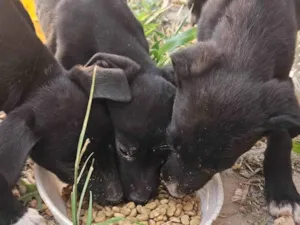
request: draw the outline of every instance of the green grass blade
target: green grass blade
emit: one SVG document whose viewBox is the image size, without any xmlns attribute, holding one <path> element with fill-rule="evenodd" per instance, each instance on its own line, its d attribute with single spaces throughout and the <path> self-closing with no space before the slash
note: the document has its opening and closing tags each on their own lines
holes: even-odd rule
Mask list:
<svg viewBox="0 0 300 225">
<path fill-rule="evenodd" d="M 88 162 L 89 162 L 90 158 L 92 157 L 94 153 L 91 153 L 87 159 L 86 160 L 82 168 L 81 167 L 81 171 L 79 175 L 77 180 L 77 184 L 79 184 L 80 181 L 83 174 L 83 172 L 84 172 Z"/>
<path fill-rule="evenodd" d="M 155 20 L 163 13 L 168 10 L 171 6 L 171 5 L 168 6 L 164 8 L 161 8 L 156 11 L 155 10 L 155 14 L 154 12 L 153 15 L 148 18 L 145 22 L 145 24 L 149 24 L 153 22 Z"/>
<path fill-rule="evenodd" d="M 193 27 L 194 28 L 189 29 L 184 32 L 178 34 L 165 41 L 165 42 L 161 47 L 159 50 L 159 54 L 162 55 L 167 54 L 165 53 L 171 52 L 177 48 L 177 47 L 185 45 L 196 39 L 197 31 L 197 29 Z"/>
<path fill-rule="evenodd" d="M 79 219 L 81 209 L 82 207 L 83 200 L 88 186 L 92 173 L 94 169 L 93 167 L 94 163 L 94 158 L 90 167 L 85 181 L 82 192 L 80 198 L 78 206 L 78 210 L 77 215 Z"/>
<path fill-rule="evenodd" d="M 74 172 L 74 182 L 72 194 L 72 198 L 74 198 L 72 204 L 72 216 L 74 225 L 77 225 L 79 221 L 79 216 L 77 217 L 75 216 L 80 214 L 77 211 L 77 201 L 76 203 L 77 197 L 77 184 L 78 172 L 81 158 L 80 157 L 82 148 L 82 145 L 86 130 L 89 117 L 91 109 L 93 96 L 94 94 L 95 79 L 96 75 L 97 68 L 95 65 L 93 72 L 92 81 L 89 98 L 88 102 L 85 116 L 82 129 L 80 135 L 78 143 L 76 156 Z"/>
<path fill-rule="evenodd" d="M 72 213 L 72 217 L 73 225 L 77 225 L 79 222 L 77 216 L 77 209 L 76 204 L 77 206 L 77 201 L 76 197 L 75 192 L 72 192 L 71 195 L 71 199 Z"/>
<path fill-rule="evenodd" d="M 89 201 L 88 216 L 87 218 L 86 225 L 92 225 L 93 219 L 93 206 L 92 201 L 93 203 L 92 196 L 92 192 L 90 191 Z"/>
<path fill-rule="evenodd" d="M 294 142 L 293 140 L 293 145 L 292 149 L 295 153 L 300 154 L 300 141 L 295 140 Z"/>
<path fill-rule="evenodd" d="M 108 220 L 106 220 L 105 222 L 94 224 L 97 225 L 108 225 L 119 222 L 125 220 L 125 218 L 119 217 L 114 217 L 116 218 L 112 218 Z"/>
</svg>

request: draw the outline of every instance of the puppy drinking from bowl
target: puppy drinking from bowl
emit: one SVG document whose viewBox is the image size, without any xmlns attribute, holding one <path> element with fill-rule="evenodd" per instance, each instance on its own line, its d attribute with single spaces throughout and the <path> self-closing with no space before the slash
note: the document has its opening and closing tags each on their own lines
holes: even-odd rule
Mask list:
<svg viewBox="0 0 300 225">
<path fill-rule="evenodd" d="M 198 43 L 175 53 L 171 56 L 177 80 L 177 90 L 174 103 L 172 119 L 168 129 L 168 139 L 173 148 L 173 153 L 162 169 L 163 178 L 170 193 L 175 196 L 193 192 L 199 189 L 217 173 L 231 167 L 238 157 L 247 151 L 263 136 L 267 136 L 268 140 L 264 163 L 265 185 L 266 197 L 270 212 L 273 216 L 292 215 L 296 223 L 300 225 L 300 198 L 292 179 L 292 172 L 290 156 L 292 145 L 292 138 L 299 134 L 300 122 L 300 109 L 294 93 L 293 85 L 289 77 L 289 73 L 293 62 L 296 37 L 296 20 L 293 0 L 208 0 L 204 6 L 198 24 Z M 220 5 L 224 6 L 216 9 Z"/>
<path fill-rule="evenodd" d="M 142 204 L 146 202 L 156 194 L 158 189 L 161 166 L 168 156 L 169 150 L 165 143 L 165 130 L 171 118 L 173 100 L 176 88 L 169 82 L 164 79 L 166 71 L 156 67 L 149 54 L 149 47 L 141 25 L 137 20 L 124 0 L 93 0 L 87 1 L 73 0 L 50 1 L 46 0 L 36 0 L 37 14 L 47 38 L 47 44 L 58 60 L 64 67 L 69 68 L 77 64 L 96 64 L 108 67 L 122 68 L 126 71 L 131 71 L 138 63 L 139 70 L 134 79 L 130 80 L 130 87 L 133 99 L 129 104 L 116 104 L 110 101 L 107 105 L 114 126 L 119 170 L 121 177 L 126 200 Z M 131 59 L 124 63 L 118 59 L 125 56 Z M 106 53 L 116 54 L 120 57 L 108 57 Z M 102 64 L 103 59 L 107 65 Z M 91 56 L 93 58 L 87 63 Z"/>
<path fill-rule="evenodd" d="M 80 134 L 88 100 L 94 67 L 84 67 L 76 66 L 68 71 L 61 67 L 48 50 L 40 41 L 34 32 L 33 26 L 26 11 L 19 1 L 4 0 L 0 2 L 0 49 L 1 53 L 0 60 L 0 110 L 7 112 L 7 116 L 0 126 L 0 225 L 16 224 L 21 225 L 40 225 L 45 223 L 35 210 L 25 208 L 12 194 L 11 188 L 17 181 L 19 177 L 27 156 L 30 154 L 36 163 L 55 173 L 64 182 L 72 183 L 74 162 L 78 139 Z M 93 123 L 88 125 L 86 137 L 91 139 L 90 151 L 99 152 L 99 145 L 103 145 L 101 155 L 106 157 L 102 165 L 101 174 L 103 178 L 101 185 L 92 190 L 96 198 L 101 202 L 112 204 L 120 202 L 123 198 L 123 194 L 118 172 L 116 168 L 113 129 L 105 104 L 105 100 L 126 102 L 131 100 L 131 94 L 125 71 L 118 69 L 100 69 L 96 67 L 96 80 L 94 98 L 100 101 L 94 105 L 91 112 L 90 119 Z"/>
</svg>

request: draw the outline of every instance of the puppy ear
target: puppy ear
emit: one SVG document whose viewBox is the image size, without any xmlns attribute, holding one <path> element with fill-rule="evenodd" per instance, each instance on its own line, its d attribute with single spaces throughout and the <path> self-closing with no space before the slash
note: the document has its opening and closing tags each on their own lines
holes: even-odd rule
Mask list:
<svg viewBox="0 0 300 225">
<path fill-rule="evenodd" d="M 212 41 L 208 41 L 206 42 L 201 42 L 179 51 L 172 54 L 171 58 L 174 70 L 176 74 L 176 78 L 177 82 L 181 82 L 186 79 L 193 77 L 199 76 L 204 74 L 219 62 L 222 54 L 217 48 L 216 43 Z"/>
<path fill-rule="evenodd" d="M 141 67 L 134 61 L 127 57 L 113 54 L 103 53 L 96 53 L 96 54 L 92 56 L 90 60 L 86 63 L 85 67 L 87 67 L 95 64 L 99 66 L 99 67 L 110 68 L 118 68 L 123 70 L 125 74 L 129 81 L 130 81 L 135 78 L 136 75 L 139 71 Z"/>
<path fill-rule="evenodd" d="M 96 72 L 94 94 L 94 99 L 106 99 L 119 102 L 128 102 L 132 99 L 130 88 L 124 71 L 120 69 L 116 69 L 114 68 L 110 69 L 102 68 L 96 66 Z M 78 85 L 83 88 L 86 93 L 89 93 L 91 88 L 93 71 L 94 71 L 94 65 L 89 67 L 75 67 L 70 71 L 69 78 Z"/>
<path fill-rule="evenodd" d="M 0 169 L 1 173 L 6 179 L 10 187 L 16 183 L 23 168 L 25 161 L 31 150 L 38 141 L 37 137 L 34 133 L 32 129 L 34 125 L 34 116 L 27 113 L 29 112 L 21 112 L 20 107 L 18 112 L 12 111 L 0 125 Z"/>
</svg>

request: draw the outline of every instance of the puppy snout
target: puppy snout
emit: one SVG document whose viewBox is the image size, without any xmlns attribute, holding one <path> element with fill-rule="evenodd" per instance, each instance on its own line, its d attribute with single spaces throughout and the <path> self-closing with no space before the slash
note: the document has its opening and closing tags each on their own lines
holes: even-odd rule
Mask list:
<svg viewBox="0 0 300 225">
<path fill-rule="evenodd" d="M 150 192 L 148 193 L 142 193 L 138 191 L 137 192 L 133 192 L 128 195 L 128 201 L 131 201 L 137 204 L 142 205 L 146 204 L 150 199 L 151 198 L 151 194 Z"/>
<path fill-rule="evenodd" d="M 122 189 L 120 185 L 116 185 L 116 184 L 112 182 L 113 183 L 111 183 L 107 185 L 106 200 L 108 204 L 114 205 L 118 204 L 123 201 L 123 197 L 124 197 Z"/>
<path fill-rule="evenodd" d="M 182 195 L 178 190 L 178 184 L 174 183 L 169 183 L 165 184 L 165 185 L 170 195 L 172 195 L 174 197 L 179 198 L 183 197 L 183 193 Z"/>
</svg>

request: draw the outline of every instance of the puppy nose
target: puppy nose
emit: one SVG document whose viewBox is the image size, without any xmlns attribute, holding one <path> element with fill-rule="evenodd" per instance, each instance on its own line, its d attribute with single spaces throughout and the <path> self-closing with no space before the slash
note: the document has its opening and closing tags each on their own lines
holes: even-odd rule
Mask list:
<svg viewBox="0 0 300 225">
<path fill-rule="evenodd" d="M 138 192 L 134 192 L 130 193 L 128 197 L 128 201 L 131 201 L 139 205 L 143 205 L 147 203 L 148 201 L 149 199 L 150 201 L 150 195 L 142 195 Z"/>
<path fill-rule="evenodd" d="M 179 198 L 183 197 L 183 195 L 182 194 L 178 192 L 178 185 L 175 183 L 168 183 L 170 184 L 165 184 L 166 187 L 170 195 L 174 197 Z"/>
<path fill-rule="evenodd" d="M 116 184 L 112 184 L 107 186 L 107 195 L 106 200 L 108 204 L 114 205 L 118 204 L 123 201 L 123 192 L 121 186 L 115 185 Z"/>
</svg>

